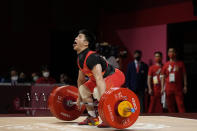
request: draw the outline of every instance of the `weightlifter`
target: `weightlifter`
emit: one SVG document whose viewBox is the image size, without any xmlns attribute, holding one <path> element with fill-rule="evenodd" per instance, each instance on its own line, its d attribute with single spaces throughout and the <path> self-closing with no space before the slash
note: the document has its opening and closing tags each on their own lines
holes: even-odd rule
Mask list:
<svg viewBox="0 0 197 131">
<path fill-rule="evenodd" d="M 92 33 L 85 29 L 79 31 L 77 36 L 75 39 L 73 46 L 74 50 L 76 51 L 78 55 L 78 59 L 77 59 L 79 70 L 77 84 L 78 82 L 78 88 L 79 92 L 77 102 L 78 107 L 80 108 L 80 102 L 84 102 L 93 103 L 93 97 L 99 101 L 104 92 L 108 89 L 112 87 L 120 87 L 124 84 L 125 80 L 125 77 L 123 73 L 119 70 L 115 68 L 108 64 L 106 60 L 95 52 L 89 49 L 95 45 L 96 39 L 94 35 Z M 108 127 L 107 123 L 103 123 L 99 124 L 99 120 L 98 115 L 96 115 L 95 109 L 93 106 L 87 105 L 86 104 L 86 108 L 88 112 L 89 116 L 83 121 L 78 123 L 80 125 L 92 125 L 96 126 L 100 128 Z M 88 76 L 89 80 L 86 80 L 86 76 Z"/>
</svg>

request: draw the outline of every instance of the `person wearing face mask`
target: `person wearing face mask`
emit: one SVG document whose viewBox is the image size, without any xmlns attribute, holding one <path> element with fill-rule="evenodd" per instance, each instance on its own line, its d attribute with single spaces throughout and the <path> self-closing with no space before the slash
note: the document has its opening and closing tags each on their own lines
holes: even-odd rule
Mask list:
<svg viewBox="0 0 197 131">
<path fill-rule="evenodd" d="M 38 84 L 52 84 L 56 83 L 56 80 L 54 78 L 50 77 L 50 72 L 48 68 L 49 67 L 43 67 L 42 70 L 42 77 L 38 78 L 36 82 Z"/>
<path fill-rule="evenodd" d="M 33 74 L 32 72 L 31 78 L 31 82 L 34 83 L 39 79 L 39 78 L 38 74 L 34 72 Z"/>
<path fill-rule="evenodd" d="M 176 104 L 180 113 L 184 113 L 185 111 L 184 103 L 183 98 L 183 93 L 186 94 L 187 92 L 187 78 L 185 66 L 183 62 L 176 59 L 176 54 L 177 56 L 176 50 L 173 48 L 169 48 L 168 53 L 169 61 L 163 66 L 162 71 L 161 87 L 162 87 L 161 91 L 162 95 L 165 91 L 166 93 L 166 99 L 168 108 L 168 112 L 172 113 L 175 112 L 175 104 Z M 165 87 L 164 89 L 164 85 L 165 83 Z"/>
<path fill-rule="evenodd" d="M 11 68 L 10 74 L 10 78 L 6 81 L 9 82 L 12 84 L 17 84 L 18 82 L 18 72 L 13 68 L 12 70 Z"/>
<path fill-rule="evenodd" d="M 147 79 L 148 69 L 148 65 L 141 61 L 142 53 L 140 50 L 136 50 L 134 53 L 134 61 L 130 62 L 128 65 L 126 76 L 126 86 L 131 90 L 134 92 L 135 92 L 139 99 L 140 103 L 140 111 L 143 112 L 144 110 L 144 93 L 146 89 L 147 91 Z"/>
<path fill-rule="evenodd" d="M 61 75 L 60 73 L 60 77 L 59 82 L 62 84 L 71 84 L 72 83 L 71 80 L 66 73 L 62 73 Z"/>
<path fill-rule="evenodd" d="M 18 83 L 25 83 L 29 82 L 24 72 L 21 72 L 18 79 Z"/>
<path fill-rule="evenodd" d="M 151 94 L 150 98 L 150 102 L 149 106 L 148 113 L 162 113 L 163 111 L 161 101 L 161 79 L 160 81 L 162 66 L 162 53 L 158 51 L 154 53 L 155 60 L 155 64 L 149 67 L 148 76 L 147 85 L 148 83 L 148 92 L 150 96 Z"/>
</svg>

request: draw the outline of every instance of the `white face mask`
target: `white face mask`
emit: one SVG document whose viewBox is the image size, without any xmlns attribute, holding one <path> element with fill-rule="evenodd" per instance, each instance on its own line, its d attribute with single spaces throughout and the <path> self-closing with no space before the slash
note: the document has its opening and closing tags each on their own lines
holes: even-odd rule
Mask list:
<svg viewBox="0 0 197 131">
<path fill-rule="evenodd" d="M 48 72 L 43 72 L 43 76 L 47 78 L 49 77 L 50 73 Z"/>
<path fill-rule="evenodd" d="M 39 77 L 38 76 L 34 76 L 33 78 L 34 82 L 35 80 L 36 82 Z"/>
<path fill-rule="evenodd" d="M 18 76 L 12 76 L 11 79 L 13 81 L 17 81 L 18 80 Z"/>
</svg>

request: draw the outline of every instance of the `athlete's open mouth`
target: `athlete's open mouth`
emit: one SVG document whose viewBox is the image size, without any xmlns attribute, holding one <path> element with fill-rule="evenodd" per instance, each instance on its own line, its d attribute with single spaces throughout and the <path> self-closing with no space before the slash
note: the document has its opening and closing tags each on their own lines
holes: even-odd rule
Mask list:
<svg viewBox="0 0 197 131">
<path fill-rule="evenodd" d="M 73 46 L 74 48 L 77 44 L 76 41 L 74 41 Z"/>
</svg>

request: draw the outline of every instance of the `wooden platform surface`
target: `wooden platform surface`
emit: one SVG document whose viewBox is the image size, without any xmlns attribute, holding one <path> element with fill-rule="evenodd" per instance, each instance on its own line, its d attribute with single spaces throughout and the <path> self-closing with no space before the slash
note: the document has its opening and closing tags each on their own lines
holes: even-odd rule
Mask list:
<svg viewBox="0 0 197 131">
<path fill-rule="evenodd" d="M 77 122 L 81 121 L 86 118 L 85 117 L 81 117 L 75 120 L 70 122 L 64 121 L 59 120 L 54 117 L 0 117 L 0 131 L 86 131 L 90 130 L 101 131 L 114 131 L 119 129 L 111 128 L 106 128 L 100 129 L 94 126 L 81 126 L 77 125 Z M 123 130 L 128 131 L 197 131 L 197 120 L 195 119 L 180 118 L 176 117 L 162 116 L 140 116 L 135 124 L 130 127 L 126 129 Z"/>
</svg>

